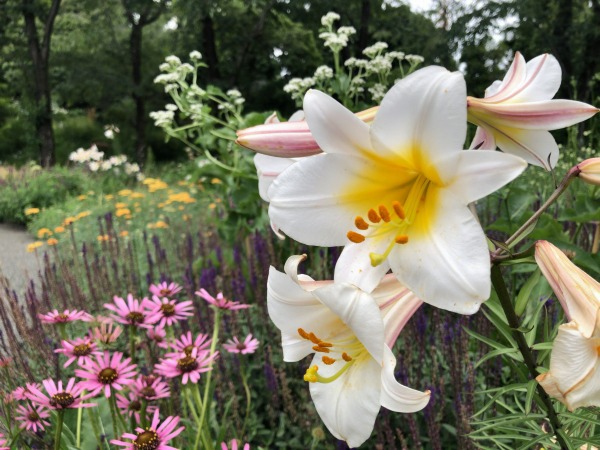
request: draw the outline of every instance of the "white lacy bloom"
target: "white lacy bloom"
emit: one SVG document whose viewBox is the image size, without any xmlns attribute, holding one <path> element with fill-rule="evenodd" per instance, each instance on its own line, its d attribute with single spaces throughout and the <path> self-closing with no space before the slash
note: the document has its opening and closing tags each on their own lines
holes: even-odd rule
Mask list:
<svg viewBox="0 0 600 450">
<path fill-rule="evenodd" d="M 89 155 L 88 151 L 82 148 L 79 148 L 75 151 L 70 153 L 69 158 L 69 160 L 76 162 L 82 163 L 88 161 L 89 159 Z"/>
<path fill-rule="evenodd" d="M 376 83 L 376 84 L 369 88 L 368 89 L 368 90 L 371 95 L 374 102 L 379 103 L 384 97 L 387 89 L 385 85 L 378 83 Z"/>
<path fill-rule="evenodd" d="M 334 74 L 333 69 L 325 65 L 321 65 L 323 66 L 320 66 L 315 70 L 314 77 L 317 80 L 324 80 L 332 78 Z"/>
<path fill-rule="evenodd" d="M 99 163 L 95 161 L 92 161 L 88 163 L 88 167 L 90 171 L 95 172 L 99 170 L 100 166 L 100 164 Z"/>
<path fill-rule="evenodd" d="M 376 56 L 380 53 L 388 48 L 388 44 L 384 42 L 378 42 L 370 46 L 365 48 L 362 53 L 370 58 L 372 58 Z"/>
<path fill-rule="evenodd" d="M 227 96 L 233 98 L 233 99 L 242 97 L 242 95 L 240 91 L 236 89 L 231 89 L 226 92 L 226 94 Z"/>
<path fill-rule="evenodd" d="M 136 174 L 140 172 L 140 168 L 138 164 L 136 163 L 125 163 L 124 169 L 126 174 L 129 175 Z"/>
<path fill-rule="evenodd" d="M 306 94 L 303 107 L 311 134 L 324 153 L 306 158 L 291 165 L 274 180 L 268 191 L 270 219 L 286 234 L 303 244 L 323 246 L 346 245 L 336 267 L 336 274 L 341 271 L 347 273 L 352 283 L 369 292 L 391 268 L 400 281 L 426 302 L 438 307 L 465 314 L 473 314 L 488 297 L 491 289 L 489 255 L 485 235 L 467 205 L 495 191 L 520 174 L 527 165 L 522 159 L 498 152 L 462 151 L 466 130 L 466 88 L 462 74 L 433 66 L 414 72 L 389 90 L 382 102 L 372 124 L 368 125 L 326 94 L 312 90 Z"/>
<path fill-rule="evenodd" d="M 312 362 L 303 379 L 310 383 L 310 393 L 320 417 L 333 435 L 345 441 L 353 448 L 361 445 L 370 435 L 381 406 L 393 411 L 405 413 L 419 411 L 427 405 L 431 393 L 414 390 L 398 383 L 394 376 L 396 360 L 390 349 L 403 326 L 422 302 L 392 277 L 388 277 L 370 295 L 343 280 L 327 281 L 315 281 L 305 275 L 298 275 L 297 266 L 305 257 L 292 255 L 285 264 L 285 274 L 270 267 L 267 290 L 268 314 L 281 331 L 284 360 L 292 363 L 313 354 Z"/>
<path fill-rule="evenodd" d="M 180 58 L 174 55 L 170 55 L 165 58 L 166 63 L 167 63 L 172 67 L 176 66 L 180 66 L 182 64 Z"/>
<path fill-rule="evenodd" d="M 423 62 L 424 60 L 424 58 L 422 56 L 409 54 L 410 55 L 405 55 L 404 58 L 407 61 L 412 64 L 419 64 Z"/>
<path fill-rule="evenodd" d="M 356 34 L 356 30 L 354 27 L 350 26 L 342 26 L 337 29 L 337 30 L 338 35 L 349 36 L 355 34 Z"/>
<path fill-rule="evenodd" d="M 321 24 L 325 27 L 331 27 L 335 21 L 340 19 L 340 15 L 334 12 L 328 12 L 326 15 L 321 17 Z"/>
<path fill-rule="evenodd" d="M 392 60 L 384 55 L 379 55 L 374 58 L 368 62 L 368 69 L 370 72 L 377 73 L 385 72 L 391 70 L 392 66 Z"/>
<path fill-rule="evenodd" d="M 110 170 L 113 166 L 110 160 L 105 160 L 100 162 L 100 168 L 102 171 L 106 171 Z"/>
<path fill-rule="evenodd" d="M 190 52 L 189 56 L 192 61 L 196 62 L 201 60 L 202 59 L 202 55 L 199 51 L 193 50 L 195 51 Z"/>
<path fill-rule="evenodd" d="M 600 406 L 600 283 L 573 264 L 562 251 L 546 241 L 538 241 L 536 245 L 535 259 L 541 270 L 559 299 L 569 323 L 559 326 L 558 334 L 554 342 L 551 355 L 550 370 L 536 378 L 547 393 L 566 405 L 570 411 L 580 407 L 593 406 Z"/>
<path fill-rule="evenodd" d="M 392 58 L 400 61 L 404 59 L 405 57 L 405 56 L 404 52 L 394 51 L 390 51 L 392 52 L 388 52 L 387 55 L 390 58 Z"/>
<path fill-rule="evenodd" d="M 149 116 L 155 121 L 155 125 L 160 127 L 172 125 L 171 124 L 174 118 L 174 111 L 156 111 L 150 113 Z"/>
<path fill-rule="evenodd" d="M 154 83 L 159 84 L 164 84 L 171 83 L 179 81 L 179 75 L 175 72 L 171 73 L 160 74 L 154 78 Z"/>
<path fill-rule="evenodd" d="M 104 152 L 99 151 L 96 145 L 94 144 L 88 149 L 88 153 L 89 159 L 96 161 L 102 160 L 104 156 Z"/>
</svg>

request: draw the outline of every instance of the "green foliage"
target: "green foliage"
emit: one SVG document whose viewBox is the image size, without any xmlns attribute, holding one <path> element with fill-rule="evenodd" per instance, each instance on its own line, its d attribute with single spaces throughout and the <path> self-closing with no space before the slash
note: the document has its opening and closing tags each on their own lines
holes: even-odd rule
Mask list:
<svg viewBox="0 0 600 450">
<path fill-rule="evenodd" d="M 66 164 L 69 160 L 69 154 L 79 148 L 87 148 L 92 143 L 101 143 L 107 141 L 103 134 L 103 128 L 94 118 L 86 114 L 77 114 L 69 113 L 63 118 L 54 121 L 54 130 L 56 142 L 56 160 L 62 164 Z"/>
</svg>

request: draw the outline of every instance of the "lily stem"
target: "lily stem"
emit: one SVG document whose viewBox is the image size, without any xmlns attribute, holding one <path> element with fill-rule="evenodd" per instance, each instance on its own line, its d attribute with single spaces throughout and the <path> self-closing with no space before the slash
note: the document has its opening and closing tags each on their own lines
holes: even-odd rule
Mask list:
<svg viewBox="0 0 600 450">
<path fill-rule="evenodd" d="M 578 176 L 581 171 L 576 165 L 570 169 L 554 192 L 552 194 L 546 201 L 522 226 L 504 242 L 508 246 L 521 237 L 521 235 L 535 223 L 541 215 L 544 212 L 558 199 L 567 188 L 573 179 Z M 501 248 L 492 253 L 492 260 L 499 256 L 504 250 Z"/>
<path fill-rule="evenodd" d="M 535 360 L 531 350 L 527 343 L 523 333 L 519 331 L 520 327 L 519 319 L 515 311 L 505 283 L 502 274 L 500 267 L 496 265 L 492 265 L 491 272 L 491 279 L 503 310 L 507 318 L 510 327 L 524 361 L 534 380 L 539 374 L 536 368 Z M 568 450 L 570 447 L 558 431 L 562 426 L 553 406 L 552 401 L 540 384 L 538 382 L 537 387 L 538 394 L 542 401 L 547 413 L 548 418 L 553 428 L 556 439 L 562 450 Z"/>
</svg>

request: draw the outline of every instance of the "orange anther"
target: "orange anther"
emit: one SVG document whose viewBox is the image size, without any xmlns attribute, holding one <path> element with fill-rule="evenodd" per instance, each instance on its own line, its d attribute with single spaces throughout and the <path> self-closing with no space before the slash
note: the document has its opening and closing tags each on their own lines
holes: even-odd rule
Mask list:
<svg viewBox="0 0 600 450">
<path fill-rule="evenodd" d="M 395 237 L 395 242 L 398 244 L 405 244 L 407 243 L 409 239 L 407 235 L 399 235 Z"/>
<path fill-rule="evenodd" d="M 347 362 L 351 361 L 352 359 L 353 358 L 346 353 L 345 351 L 343 354 L 342 352 L 342 358 Z"/>
<path fill-rule="evenodd" d="M 310 336 L 309 335 L 306 331 L 301 328 L 298 328 L 298 334 L 303 338 L 307 340 L 310 340 Z"/>
<path fill-rule="evenodd" d="M 355 226 L 360 230 L 367 230 L 369 226 L 365 220 L 360 216 L 357 216 L 355 219 Z"/>
<path fill-rule="evenodd" d="M 399 202 L 398 201 L 394 201 L 393 203 L 392 201 L 392 206 L 395 212 L 400 219 L 405 219 L 405 213 L 403 208 Z"/>
<path fill-rule="evenodd" d="M 330 352 L 329 348 L 323 347 L 320 346 L 320 345 L 316 345 L 311 348 L 316 352 L 328 353 Z"/>
<path fill-rule="evenodd" d="M 352 242 L 356 243 L 360 243 L 364 241 L 365 239 L 366 238 L 362 235 L 358 233 L 353 231 L 349 231 L 347 234 L 348 239 Z"/>
<path fill-rule="evenodd" d="M 379 215 L 374 209 L 370 209 L 368 212 L 368 217 L 370 221 L 374 223 L 378 223 L 381 221 L 381 217 Z"/>
<path fill-rule="evenodd" d="M 313 332 L 311 332 L 307 335 L 309 336 L 308 339 L 315 344 L 319 345 L 321 341 Z"/>
<path fill-rule="evenodd" d="M 317 344 L 322 347 L 333 347 L 333 344 L 328 342 L 322 341 Z"/>
<path fill-rule="evenodd" d="M 336 359 L 328 357 L 329 356 L 323 356 L 322 359 L 323 363 L 327 365 L 331 365 L 336 362 Z"/>
<path fill-rule="evenodd" d="M 379 209 L 379 213 L 384 222 L 390 222 L 391 218 L 388 210 L 384 205 L 380 205 L 378 209 Z"/>
</svg>

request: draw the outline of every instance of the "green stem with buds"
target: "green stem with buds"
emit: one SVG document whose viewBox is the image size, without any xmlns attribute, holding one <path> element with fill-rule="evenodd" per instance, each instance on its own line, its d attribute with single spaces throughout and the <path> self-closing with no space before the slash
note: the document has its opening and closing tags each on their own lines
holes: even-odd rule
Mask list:
<svg viewBox="0 0 600 450">
<path fill-rule="evenodd" d="M 535 359 L 529 346 L 523 334 L 520 330 L 520 326 L 519 319 L 516 313 L 503 278 L 501 270 L 498 265 L 492 265 L 491 272 L 491 279 L 512 332 L 526 366 L 534 380 L 539 374 L 536 368 Z M 558 431 L 562 426 L 550 398 L 538 382 L 537 387 L 538 394 L 543 403 L 543 407 L 546 411 L 550 423 L 554 431 L 556 439 L 562 450 L 568 450 L 570 447 Z"/>
</svg>

